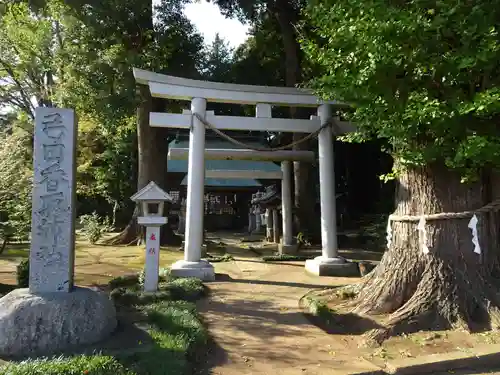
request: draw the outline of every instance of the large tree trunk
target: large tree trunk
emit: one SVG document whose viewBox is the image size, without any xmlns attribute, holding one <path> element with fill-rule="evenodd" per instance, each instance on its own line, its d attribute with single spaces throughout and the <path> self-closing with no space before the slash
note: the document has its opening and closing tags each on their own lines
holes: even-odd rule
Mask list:
<svg viewBox="0 0 500 375">
<path fill-rule="evenodd" d="M 152 181 L 163 189 L 167 189 L 167 167 L 168 141 L 168 134 L 167 129 L 151 127 L 149 124 L 149 116 L 153 106 L 153 101 L 148 86 L 142 85 L 139 88 L 140 103 L 137 113 L 138 162 L 138 183 L 137 190 L 141 189 Z M 140 228 L 137 223 L 138 208 L 136 208 L 132 217 L 128 225 L 120 234 L 107 242 L 110 244 L 135 244 L 141 239 L 143 232 L 143 228 Z M 162 227 L 160 238 L 162 245 L 178 245 L 183 241 L 173 231 L 168 225 Z"/>
<path fill-rule="evenodd" d="M 285 54 L 286 85 L 289 87 L 295 87 L 300 81 L 301 76 L 300 57 L 300 48 L 295 29 L 298 18 L 298 11 L 286 0 L 276 0 L 274 7 L 274 14 L 280 26 Z M 310 220 L 318 216 L 315 213 L 315 190 L 310 188 L 315 184 L 311 184 L 308 177 L 309 173 L 310 165 L 304 162 L 293 162 L 294 180 L 294 204 L 296 209 L 294 217 L 296 230 L 300 232 L 308 233 L 312 235 L 319 230 L 318 220 Z M 295 150 L 310 150 L 310 145 L 306 142 L 297 145 L 292 148 Z M 300 133 L 293 133 L 293 142 L 300 140 L 304 135 Z M 292 119 L 296 115 L 296 108 L 291 109 Z"/>
<path fill-rule="evenodd" d="M 469 329 L 497 327 L 500 321 L 498 296 L 490 275 L 497 267 L 498 223 L 496 214 L 478 214 L 479 237 L 482 250 L 481 255 L 474 253 L 471 234 L 468 225 L 470 218 L 428 220 L 426 224 L 428 253 L 423 253 L 419 241 L 418 222 L 392 221 L 393 238 L 392 244 L 375 270 L 366 276 L 357 289 L 358 293 L 354 301 L 354 312 L 362 314 L 390 314 L 384 328 L 369 332 L 367 337 L 379 343 L 391 335 L 423 329 L 446 329 L 459 326 Z M 491 201 L 490 181 L 486 178 L 475 184 L 461 184 L 459 175 L 441 166 L 434 165 L 425 168 L 408 170 L 401 175 L 397 190 L 395 215 L 415 215 L 476 210 Z"/>
</svg>

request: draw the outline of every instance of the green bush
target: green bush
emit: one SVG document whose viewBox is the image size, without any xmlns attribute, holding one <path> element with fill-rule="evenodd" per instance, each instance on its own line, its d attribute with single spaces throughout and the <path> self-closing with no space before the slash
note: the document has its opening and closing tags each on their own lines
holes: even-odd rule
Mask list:
<svg viewBox="0 0 500 375">
<path fill-rule="evenodd" d="M 108 285 L 113 289 L 110 294 L 111 297 L 114 301 L 124 305 L 144 305 L 169 300 L 184 300 L 193 301 L 198 299 L 205 294 L 205 288 L 201 280 L 193 278 L 177 278 L 172 276 L 169 269 L 161 269 L 159 273 L 159 282 L 158 291 L 154 292 L 147 292 L 143 291 L 144 271 L 138 274 L 118 277 L 110 281 Z"/>
<path fill-rule="evenodd" d="M 171 270 L 168 268 L 160 268 L 159 271 L 159 282 L 168 282 L 176 279 L 176 277 L 171 274 Z M 143 269 L 138 275 L 138 282 L 140 286 L 144 286 L 145 274 L 145 269 Z"/>
<path fill-rule="evenodd" d="M 29 261 L 30 260 L 26 259 L 21 261 L 17 267 L 17 283 L 18 287 L 23 288 L 27 288 L 29 285 Z"/>
<path fill-rule="evenodd" d="M 229 254 L 225 254 L 220 256 L 219 255 L 215 255 L 207 254 L 207 257 L 211 263 L 224 262 L 229 262 L 234 261 L 234 257 L 233 256 Z"/>
<path fill-rule="evenodd" d="M 277 255 L 268 256 L 264 256 L 263 255 L 262 260 L 266 262 L 281 261 L 303 261 L 311 259 L 314 259 L 315 256 L 311 255 L 293 255 L 279 254 Z"/>
<path fill-rule="evenodd" d="M 114 358 L 107 356 L 95 355 L 97 356 L 79 356 L 70 358 L 44 359 L 29 360 L 18 363 L 11 363 L 2 368 L 2 374 L 9 375 L 67 375 L 71 374 L 92 375 L 135 375 L 135 373 L 127 369 Z"/>
<path fill-rule="evenodd" d="M 109 281 L 108 286 L 112 289 L 114 289 L 122 287 L 128 287 L 133 286 L 139 284 L 139 275 L 137 274 L 133 274 L 129 275 L 119 276 Z"/>
<path fill-rule="evenodd" d="M 102 219 L 95 211 L 91 214 L 87 215 L 82 215 L 79 219 L 82 226 L 82 231 L 87 239 L 91 244 L 95 244 L 101 239 L 103 234 L 108 230 L 108 225 L 105 219 Z"/>
<path fill-rule="evenodd" d="M 182 300 L 193 301 L 198 299 L 203 296 L 205 292 L 205 288 L 201 280 L 194 278 L 179 278 L 167 283 L 164 287 L 165 289 L 170 291 L 172 295 L 172 299 L 177 300 Z"/>
<path fill-rule="evenodd" d="M 173 281 L 161 283 L 159 285 L 159 290 L 155 292 L 145 292 L 138 287 L 126 288 L 123 287 L 112 290 L 110 296 L 114 301 L 123 305 L 134 305 L 141 306 L 149 304 L 156 303 L 163 301 L 175 301 L 179 300 L 194 301 L 202 297 L 205 293 L 205 289 L 201 281 L 194 279 L 177 279 Z"/>
</svg>

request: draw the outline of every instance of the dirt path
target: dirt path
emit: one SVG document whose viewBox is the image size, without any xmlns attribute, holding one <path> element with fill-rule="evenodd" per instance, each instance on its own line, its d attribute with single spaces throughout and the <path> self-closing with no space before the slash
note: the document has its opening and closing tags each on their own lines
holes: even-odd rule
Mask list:
<svg viewBox="0 0 500 375">
<path fill-rule="evenodd" d="M 303 263 L 297 262 L 293 264 L 281 265 L 263 263 L 256 259 L 247 258 L 228 263 L 217 264 L 218 281 L 208 284 L 212 295 L 200 304 L 200 310 L 217 345 L 215 352 L 209 357 L 211 373 L 215 375 L 243 375 L 252 374 L 285 375 L 304 374 L 309 375 L 350 374 L 378 369 L 367 361 L 350 355 L 342 341 L 326 333 L 309 322 L 298 307 L 298 299 L 311 289 L 352 282 L 352 279 L 322 278 L 307 275 L 304 271 Z"/>
</svg>

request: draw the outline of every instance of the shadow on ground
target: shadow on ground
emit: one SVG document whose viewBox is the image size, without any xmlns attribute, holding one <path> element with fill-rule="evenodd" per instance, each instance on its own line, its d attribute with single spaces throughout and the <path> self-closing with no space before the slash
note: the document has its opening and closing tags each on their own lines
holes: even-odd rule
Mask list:
<svg viewBox="0 0 500 375">
<path fill-rule="evenodd" d="M 262 280 L 248 279 L 236 279 L 227 274 L 222 274 L 218 273 L 215 280 L 218 281 L 246 284 L 265 285 L 276 286 L 291 287 L 309 289 L 319 289 L 328 288 L 332 285 L 324 285 L 310 284 L 291 282 Z M 289 266 L 289 264 L 286 265 Z"/>
<path fill-rule="evenodd" d="M 369 318 L 365 318 L 355 314 L 350 313 L 344 314 L 336 314 L 333 312 L 316 315 L 310 313 L 304 312 L 304 314 L 311 323 L 325 332 L 332 335 L 361 335 L 371 330 L 375 329 L 384 328 Z"/>
</svg>

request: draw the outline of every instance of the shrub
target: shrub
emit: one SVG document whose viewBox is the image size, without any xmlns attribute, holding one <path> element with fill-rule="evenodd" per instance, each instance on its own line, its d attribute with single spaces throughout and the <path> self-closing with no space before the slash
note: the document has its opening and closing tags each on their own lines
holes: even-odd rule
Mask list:
<svg viewBox="0 0 500 375">
<path fill-rule="evenodd" d="M 171 270 L 168 268 L 161 268 L 159 271 L 159 282 L 168 282 L 176 279 L 176 277 L 171 274 Z M 140 286 L 144 286 L 145 274 L 145 269 L 143 269 L 138 275 L 138 282 Z"/>
<path fill-rule="evenodd" d="M 303 261 L 311 259 L 312 259 L 316 256 L 310 255 L 295 255 L 277 254 L 279 255 L 266 256 L 262 257 L 262 260 L 266 262 L 281 261 Z"/>
<path fill-rule="evenodd" d="M 234 261 L 234 257 L 233 256 L 229 254 L 225 254 L 221 256 L 207 254 L 207 257 L 211 263 L 224 262 L 229 262 Z"/>
<path fill-rule="evenodd" d="M 111 298 L 116 302 L 125 305 L 144 305 L 169 300 L 181 300 L 194 301 L 205 295 L 205 288 L 201 280 L 193 278 L 176 278 L 171 275 L 169 269 L 161 269 L 159 273 L 159 282 L 158 291 L 154 292 L 146 292 L 142 290 L 144 279 L 144 271 L 136 275 L 130 275 L 118 277 L 110 281 L 108 285 L 113 289 L 110 294 Z"/>
<path fill-rule="evenodd" d="M 92 214 L 80 216 L 80 222 L 83 227 L 82 231 L 87 239 L 91 244 L 94 244 L 102 238 L 102 236 L 106 231 L 108 229 L 105 220 L 100 217 L 95 211 Z"/>
<path fill-rule="evenodd" d="M 27 239 L 31 228 L 31 203 L 32 181 L 33 174 L 32 165 L 32 141 L 30 132 L 15 128 L 10 135 L 1 131 L 2 141 L 0 144 L 0 230 L 2 239 L 6 239 L 14 238 L 21 240 Z"/>
<path fill-rule="evenodd" d="M 174 300 L 183 300 L 192 301 L 198 299 L 205 294 L 205 289 L 203 284 L 201 280 L 194 278 L 180 278 L 170 282 L 166 284 L 165 288 L 170 291 Z"/>
<path fill-rule="evenodd" d="M 26 259 L 21 261 L 17 267 L 17 283 L 18 287 L 23 288 L 25 288 L 29 286 L 29 261 L 30 260 Z"/>
<path fill-rule="evenodd" d="M 139 275 L 137 274 L 133 274 L 129 275 L 119 276 L 113 279 L 108 282 L 108 286 L 112 289 L 114 289 L 122 287 L 128 287 L 136 285 L 140 284 L 139 283 Z"/>
</svg>

